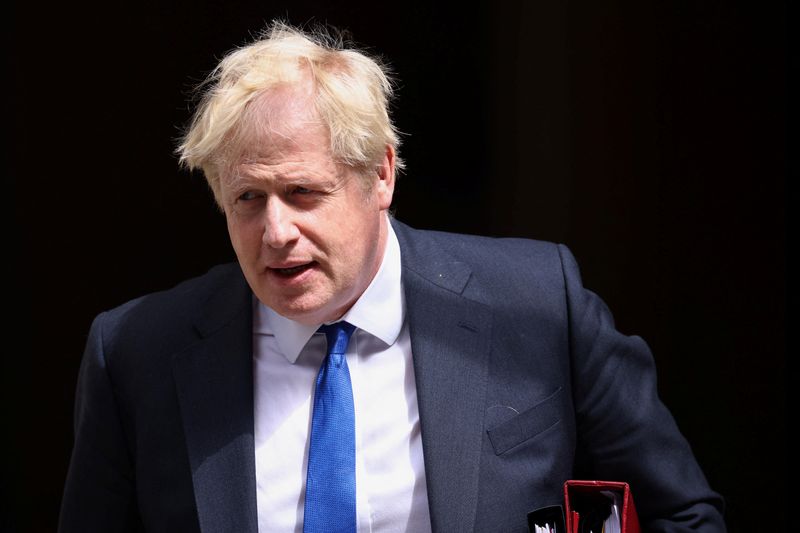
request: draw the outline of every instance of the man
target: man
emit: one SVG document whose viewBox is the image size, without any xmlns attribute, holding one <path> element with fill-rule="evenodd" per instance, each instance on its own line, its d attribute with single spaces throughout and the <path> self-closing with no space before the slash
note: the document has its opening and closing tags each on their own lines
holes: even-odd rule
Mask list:
<svg viewBox="0 0 800 533">
<path fill-rule="evenodd" d="M 616 332 L 609 312 L 599 298 L 582 287 L 576 264 L 565 246 L 533 241 L 484 238 L 414 230 L 387 216 L 394 192 L 398 139 L 387 112 L 391 86 L 381 66 L 362 53 L 276 23 L 263 38 L 226 56 L 216 71 L 178 151 L 185 165 L 202 169 L 226 220 L 238 263 L 221 266 L 165 292 L 148 295 L 98 316 L 92 327 L 79 378 L 75 422 L 75 444 L 63 500 L 60 531 L 129 531 L 527 531 L 527 512 L 561 502 L 563 481 L 578 477 L 629 482 L 644 531 L 724 531 L 721 498 L 709 488 L 687 444 L 656 392 L 654 362 L 643 340 Z"/>
</svg>

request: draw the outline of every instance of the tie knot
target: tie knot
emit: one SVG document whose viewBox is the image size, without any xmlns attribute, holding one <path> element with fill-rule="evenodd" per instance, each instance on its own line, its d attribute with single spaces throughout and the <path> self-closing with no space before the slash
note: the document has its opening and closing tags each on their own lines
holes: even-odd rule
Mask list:
<svg viewBox="0 0 800 533">
<path fill-rule="evenodd" d="M 335 323 L 321 326 L 318 331 L 325 333 L 327 340 L 327 353 L 341 355 L 345 354 L 350 338 L 356 327 L 349 323 L 344 321 L 340 321 Z"/>
</svg>

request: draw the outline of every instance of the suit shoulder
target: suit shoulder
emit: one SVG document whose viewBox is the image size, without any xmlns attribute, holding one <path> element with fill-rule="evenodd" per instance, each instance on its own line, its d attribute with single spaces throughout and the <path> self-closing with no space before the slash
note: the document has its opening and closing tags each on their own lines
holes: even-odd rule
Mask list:
<svg viewBox="0 0 800 533">
<path fill-rule="evenodd" d="M 453 251 L 470 251 L 490 255 L 503 254 L 544 257 L 551 256 L 558 257 L 557 243 L 529 238 L 484 236 L 463 234 L 445 233 L 437 233 L 443 243 L 450 241 Z"/>
<path fill-rule="evenodd" d="M 542 267 L 549 267 L 561 271 L 562 254 L 569 253 L 565 245 L 548 241 L 526 238 L 486 236 L 427 230 L 417 230 L 396 222 L 395 227 L 402 245 L 420 257 L 429 257 L 445 252 L 455 260 L 463 261 L 474 266 L 518 263 L 522 261 Z"/>
<path fill-rule="evenodd" d="M 135 345 L 151 341 L 164 343 L 168 339 L 177 339 L 188 336 L 198 322 L 202 322 L 205 315 L 209 313 L 222 316 L 231 314 L 247 301 L 249 290 L 240 268 L 235 262 L 216 266 L 203 274 L 183 281 L 170 288 L 140 296 L 100 314 L 94 321 L 101 324 L 107 344 L 114 345 L 119 343 Z"/>
<path fill-rule="evenodd" d="M 472 299 L 499 307 L 512 306 L 519 304 L 550 309 L 562 309 L 565 303 L 568 280 L 577 281 L 568 285 L 578 288 L 580 284 L 577 267 L 567 247 L 562 244 L 533 239 L 481 236 L 434 231 L 415 230 L 401 224 L 395 223 L 396 232 L 401 243 L 401 251 L 404 267 L 434 281 L 438 272 L 443 271 L 467 273 L 469 281 L 464 285 L 462 294 Z"/>
<path fill-rule="evenodd" d="M 203 274 L 183 280 L 168 288 L 141 295 L 106 311 L 105 314 L 115 318 L 149 307 L 160 309 L 169 309 L 174 306 L 180 306 L 201 301 L 218 286 L 242 276 L 241 271 L 236 263 L 229 263 L 216 265 Z"/>
</svg>

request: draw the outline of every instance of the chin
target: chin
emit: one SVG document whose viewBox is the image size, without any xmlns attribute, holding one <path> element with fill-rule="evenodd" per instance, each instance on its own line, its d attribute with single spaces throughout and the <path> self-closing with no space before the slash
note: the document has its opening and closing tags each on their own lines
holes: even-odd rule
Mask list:
<svg viewBox="0 0 800 533">
<path fill-rule="evenodd" d="M 342 316 L 350 306 L 342 302 L 345 298 L 334 298 L 335 294 L 331 294 L 333 291 L 318 287 L 293 294 L 284 292 L 283 295 L 274 288 L 265 287 L 262 291 L 264 298 L 259 297 L 263 303 L 279 314 L 289 319 L 308 325 L 315 325 L 334 320 Z"/>
<path fill-rule="evenodd" d="M 310 302 L 303 302 L 281 303 L 275 302 L 276 305 L 266 304 L 279 314 L 294 321 L 309 325 L 320 324 L 330 319 L 326 317 L 326 312 L 324 304 L 314 304 Z"/>
</svg>

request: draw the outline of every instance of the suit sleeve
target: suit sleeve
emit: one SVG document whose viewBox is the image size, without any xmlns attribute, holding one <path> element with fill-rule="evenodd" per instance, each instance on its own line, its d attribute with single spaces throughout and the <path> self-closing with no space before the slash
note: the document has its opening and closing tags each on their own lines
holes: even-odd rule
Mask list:
<svg viewBox="0 0 800 533">
<path fill-rule="evenodd" d="M 640 337 L 624 335 L 617 331 L 610 311 L 598 296 L 582 287 L 576 262 L 566 247 L 559 246 L 565 277 L 570 329 L 569 341 L 572 359 L 573 393 L 575 405 L 579 448 L 585 456 L 590 473 L 597 479 L 626 481 L 630 484 L 643 531 L 663 532 L 692 531 L 725 531 L 722 498 L 710 488 L 686 440 L 680 432 L 671 414 L 658 397 L 654 359 L 647 345 Z"/>
<path fill-rule="evenodd" d="M 74 417 L 74 445 L 65 485 L 59 521 L 59 533 L 125 532 L 137 530 L 134 476 L 131 454 L 125 437 L 114 387 L 109 375 L 103 339 L 104 315 L 99 315 L 92 325 L 80 368 L 76 393 Z"/>
</svg>

